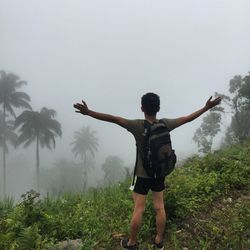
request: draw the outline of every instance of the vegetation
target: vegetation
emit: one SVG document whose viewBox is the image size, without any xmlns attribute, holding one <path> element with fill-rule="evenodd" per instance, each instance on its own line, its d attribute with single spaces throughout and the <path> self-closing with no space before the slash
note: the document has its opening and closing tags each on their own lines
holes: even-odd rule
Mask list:
<svg viewBox="0 0 250 250">
<path fill-rule="evenodd" d="M 44 193 L 50 193 L 51 197 L 56 197 L 62 193 L 73 192 L 82 192 L 83 190 L 82 175 L 82 166 L 78 164 L 77 164 L 73 161 L 65 159 L 61 158 L 63 159 L 58 160 L 54 165 L 54 167 L 46 169 L 41 169 L 40 177 L 41 187 L 41 192 Z"/>
<path fill-rule="evenodd" d="M 212 149 L 213 140 L 214 138 L 220 130 L 220 128 L 221 114 L 213 111 L 208 113 L 209 114 L 203 118 L 201 126 L 196 131 L 193 137 L 193 140 L 198 144 L 198 148 L 199 152 L 204 153 L 211 153 Z"/>
<path fill-rule="evenodd" d="M 74 136 L 74 140 L 72 143 L 73 147 L 72 151 L 75 155 L 76 157 L 80 155 L 81 160 L 83 163 L 83 181 L 84 185 L 83 190 L 86 190 L 87 186 L 88 172 L 91 169 L 89 165 L 87 165 L 87 156 L 89 152 L 93 158 L 98 148 L 98 140 L 95 135 L 95 131 L 91 131 L 90 127 L 89 126 L 79 129 L 81 130 L 76 131 Z"/>
<path fill-rule="evenodd" d="M 225 134 L 223 134 L 223 145 L 230 145 L 236 143 L 243 143 L 245 140 L 250 138 L 250 72 L 245 76 L 243 77 L 239 75 L 234 76 L 229 82 L 229 95 L 215 93 L 216 96 L 220 96 L 223 98 L 222 105 L 211 110 L 203 119 L 201 126 L 196 131 L 194 135 L 193 139 L 197 144 L 200 152 L 205 153 L 211 152 L 214 137 L 216 136 L 221 129 L 222 115 L 224 113 L 224 118 L 228 118 L 228 114 L 231 121 L 228 127 L 227 125 Z"/>
<path fill-rule="evenodd" d="M 27 84 L 28 83 L 20 79 L 20 77 L 12 73 L 8 73 L 2 70 L 0 73 L 0 105 L 2 106 L 2 110 L 0 110 L 0 146 L 3 150 L 3 194 L 6 195 L 6 155 L 8 152 L 8 146 L 7 142 L 11 143 L 15 147 L 23 143 L 25 147 L 26 147 L 36 140 L 36 157 L 37 161 L 36 165 L 37 181 L 37 190 L 39 190 L 39 167 L 40 163 L 39 156 L 39 145 L 47 147 L 51 149 L 51 145 L 55 148 L 55 137 L 62 134 L 60 123 L 54 119 L 56 114 L 55 110 L 49 109 L 45 107 L 39 112 L 32 111 L 32 107 L 29 103 L 31 98 L 25 92 L 17 91 L 18 89 Z M 15 109 L 17 108 L 27 109 L 17 117 Z M 18 135 L 14 130 L 20 126 Z M 11 120 L 10 121 L 9 116 L 15 119 Z"/>
<path fill-rule="evenodd" d="M 16 146 L 17 136 L 13 129 L 14 125 L 14 123 L 12 120 L 8 120 L 6 119 L 4 114 L 0 111 L 0 147 L 4 148 L 3 149 L 3 184 L 4 196 L 6 193 L 6 170 L 6 155 L 8 152 L 9 151 L 8 144 L 7 142 L 12 143 L 10 144 Z"/>
<path fill-rule="evenodd" d="M 56 110 L 48 109 L 44 107 L 40 112 L 30 111 L 24 111 L 21 115 L 16 118 L 15 124 L 15 128 L 19 128 L 19 134 L 17 141 L 17 145 L 24 144 L 24 147 L 28 147 L 32 142 L 36 141 L 36 166 L 37 186 L 37 190 L 40 191 L 39 178 L 39 168 L 40 164 L 39 151 L 39 146 L 44 147 L 51 149 L 55 146 L 55 137 L 62 135 L 61 127 L 60 123 L 53 118 L 56 116 Z"/>
<path fill-rule="evenodd" d="M 13 121 L 5 120 L 8 114 L 15 118 L 16 114 L 14 108 L 19 108 L 32 109 L 29 103 L 30 97 L 24 92 L 16 91 L 27 83 L 19 78 L 20 77 L 12 73 L 7 73 L 4 71 L 0 71 L 0 105 L 2 106 L 1 121 L 1 129 L 0 133 L 1 137 L 0 145 L 3 149 L 3 181 L 4 185 L 3 190 L 5 196 L 6 192 L 6 153 L 8 152 L 7 141 L 13 142 L 14 137 L 12 131 L 11 133 Z"/>
<path fill-rule="evenodd" d="M 178 168 L 166 179 L 165 205 L 168 212 L 168 225 L 165 242 L 167 249 L 250 249 L 249 233 L 250 223 L 250 202 L 249 198 L 250 186 L 250 142 L 245 142 L 250 136 L 250 73 L 244 77 L 236 76 L 229 83 L 229 95 L 223 95 L 223 105 L 215 108 L 204 118 L 201 126 L 196 132 L 193 138 L 198 145 L 200 153 L 208 154 L 203 157 L 195 156 L 187 160 L 182 167 Z M 92 249 L 118 249 L 119 238 L 127 234 L 129 229 L 129 224 L 133 203 L 128 189 L 130 178 L 123 182 L 119 176 L 129 176 L 129 169 L 124 167 L 121 159 L 117 156 L 108 156 L 102 166 L 105 175 L 103 183 L 111 186 L 87 190 L 88 172 L 93 165 L 89 156 L 94 157 L 98 147 L 98 140 L 90 127 L 84 127 L 75 133 L 72 151 L 76 157 L 80 156 L 81 161 L 79 165 L 72 161 L 64 160 L 58 161 L 55 168 L 42 171 L 41 178 L 47 179 L 45 185 L 51 191 L 45 198 L 41 198 L 40 194 L 32 190 L 23 195 L 18 203 L 14 204 L 13 200 L 5 196 L 0 203 L 0 250 L 62 249 L 61 245 L 71 239 L 85 250 Z M 6 191 L 6 159 L 9 143 L 15 146 L 21 144 L 25 147 L 36 141 L 36 148 L 37 190 L 40 190 L 39 179 L 39 168 L 40 164 L 39 153 L 40 147 L 55 148 L 55 137 L 62 135 L 60 123 L 54 119 L 57 111 L 43 107 L 40 112 L 31 111 L 30 98 L 26 93 L 16 91 L 26 83 L 14 74 L 0 71 L 0 79 L 0 146 L 3 150 L 3 171 L 4 195 Z M 139 236 L 139 244 L 146 249 L 152 249 L 151 242 L 155 233 L 155 218 L 152 203 L 148 202 Z M 214 137 L 221 131 L 222 114 L 229 114 L 231 119 L 224 136 L 224 145 L 237 144 L 211 154 Z M 18 117 L 14 108 L 26 108 Z"/>
<path fill-rule="evenodd" d="M 167 179 L 167 189 L 165 193 L 165 203 L 168 213 L 168 223 L 165 243 L 166 249 L 181 249 L 185 247 L 189 249 L 249 249 L 250 207 L 249 193 L 250 189 L 250 142 L 243 145 L 236 145 L 203 157 L 194 156 L 186 161 L 183 166 L 176 169 Z M 81 239 L 81 249 L 118 249 L 119 238 L 128 233 L 130 216 L 133 206 L 131 195 L 128 189 L 129 180 L 111 187 L 95 189 L 83 194 L 65 194 L 52 199 L 49 195 L 41 200 L 36 192 L 32 191 L 22 196 L 22 200 L 16 206 L 9 200 L 3 200 L 0 204 L 0 249 L 27 249 L 57 249 L 58 242 L 70 239 Z M 151 249 L 152 238 L 155 233 L 155 221 L 152 203 L 148 201 L 139 237 L 139 242 L 141 246 Z"/>
<path fill-rule="evenodd" d="M 124 164 L 122 160 L 119 156 L 108 156 L 105 161 L 102 165 L 102 169 L 104 172 L 105 173 L 104 180 L 107 185 L 111 185 L 115 183 L 123 180 L 125 175 L 125 169 Z"/>
</svg>

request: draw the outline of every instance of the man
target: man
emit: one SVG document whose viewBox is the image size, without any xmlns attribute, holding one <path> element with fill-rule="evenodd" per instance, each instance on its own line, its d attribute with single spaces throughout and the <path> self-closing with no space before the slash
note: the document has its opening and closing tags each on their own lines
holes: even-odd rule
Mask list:
<svg viewBox="0 0 250 250">
<path fill-rule="evenodd" d="M 166 219 L 166 215 L 164 206 L 163 191 L 165 187 L 164 183 L 165 179 L 164 177 L 155 179 L 148 177 L 143 167 L 145 138 L 144 129 L 144 119 L 130 120 L 117 116 L 96 112 L 88 108 L 87 104 L 83 100 L 82 103 L 75 104 L 76 112 L 92 117 L 96 119 L 117 124 L 125 128 L 132 133 L 136 141 L 138 156 L 136 166 L 135 165 L 136 173 L 135 171 L 136 179 L 133 189 L 133 193 L 134 209 L 130 225 L 130 234 L 129 239 L 124 239 L 121 241 L 121 245 L 124 249 L 137 250 L 136 238 L 142 218 L 145 207 L 146 199 L 149 189 L 151 189 L 152 193 L 154 207 L 156 214 L 156 225 L 157 233 L 155 239 L 155 245 L 157 249 L 164 249 L 163 241 Z M 195 119 L 207 111 L 220 103 L 221 99 L 219 96 L 213 100 L 210 96 L 204 107 L 189 115 L 173 119 L 162 119 L 170 131 L 182 125 Z M 153 93 L 146 93 L 141 100 L 141 109 L 144 114 L 145 120 L 152 124 L 159 121 L 156 117 L 157 113 L 160 109 L 160 100 L 159 96 Z"/>
</svg>

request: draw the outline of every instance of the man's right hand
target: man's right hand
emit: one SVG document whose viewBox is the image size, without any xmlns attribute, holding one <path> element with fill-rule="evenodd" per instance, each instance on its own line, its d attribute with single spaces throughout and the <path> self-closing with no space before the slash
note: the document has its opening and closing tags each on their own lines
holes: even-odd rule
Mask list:
<svg viewBox="0 0 250 250">
<path fill-rule="evenodd" d="M 221 97 L 216 97 L 216 98 L 212 100 L 212 96 L 211 96 L 206 103 L 205 108 L 206 106 L 207 111 L 208 110 L 214 107 L 220 103 L 222 99 Z"/>
</svg>

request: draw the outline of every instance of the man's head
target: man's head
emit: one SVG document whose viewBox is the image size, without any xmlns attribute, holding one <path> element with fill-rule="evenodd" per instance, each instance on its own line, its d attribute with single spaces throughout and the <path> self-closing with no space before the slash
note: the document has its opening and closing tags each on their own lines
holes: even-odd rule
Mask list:
<svg viewBox="0 0 250 250">
<path fill-rule="evenodd" d="M 142 96 L 141 101 L 141 108 L 144 113 L 151 116 L 156 116 L 156 114 L 160 109 L 160 99 L 158 95 L 153 93 L 146 93 L 146 94 Z"/>
</svg>

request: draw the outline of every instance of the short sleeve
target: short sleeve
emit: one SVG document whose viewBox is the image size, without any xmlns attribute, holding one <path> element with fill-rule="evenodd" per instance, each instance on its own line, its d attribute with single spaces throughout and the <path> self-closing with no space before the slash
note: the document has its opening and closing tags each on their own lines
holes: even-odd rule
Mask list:
<svg viewBox="0 0 250 250">
<path fill-rule="evenodd" d="M 136 134 L 138 133 L 138 129 L 140 128 L 141 124 L 141 120 L 137 119 L 134 120 L 126 119 L 126 123 L 125 128 L 130 132 L 135 135 Z"/>
<path fill-rule="evenodd" d="M 180 126 L 179 121 L 179 119 L 178 118 L 174 119 L 169 119 L 166 118 L 162 119 L 166 124 L 169 130 L 170 131 L 171 131 Z"/>
</svg>

